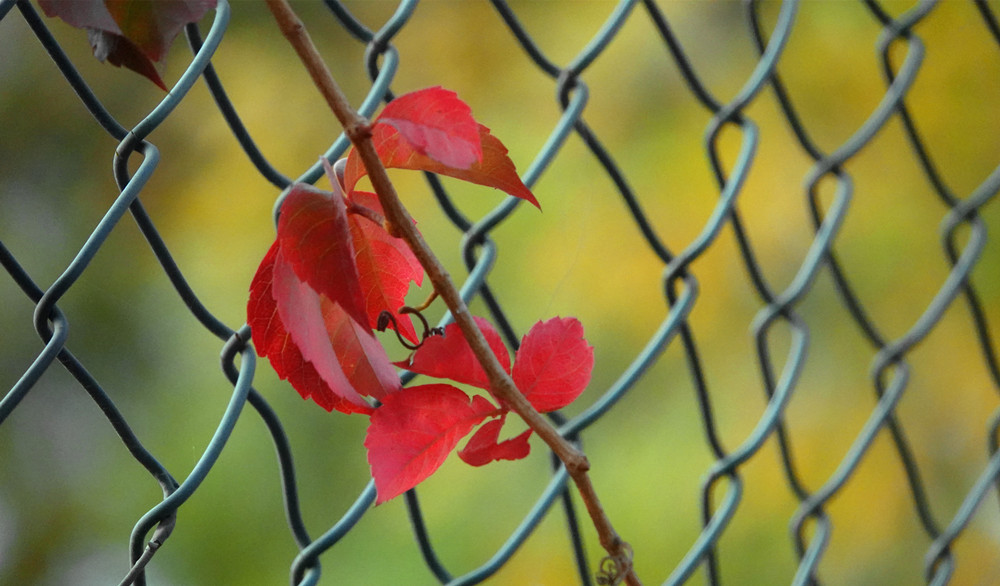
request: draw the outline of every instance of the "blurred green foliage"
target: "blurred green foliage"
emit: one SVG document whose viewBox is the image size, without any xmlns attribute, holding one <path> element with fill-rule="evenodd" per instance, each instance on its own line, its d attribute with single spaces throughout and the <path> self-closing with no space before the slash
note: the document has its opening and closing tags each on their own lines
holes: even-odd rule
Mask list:
<svg viewBox="0 0 1000 586">
<path fill-rule="evenodd" d="M 123 449 L 103 416 L 69 375 L 54 366 L 0 429 L 0 584 L 116 584 L 127 569 L 127 536 L 137 519 L 161 499 L 158 487 Z M 534 189 L 544 212 L 523 207 L 493 233 L 501 253 L 489 281 L 519 332 L 549 315 L 576 315 L 584 323 L 598 360 L 593 384 L 568 414 L 577 413 L 602 393 L 642 348 L 667 311 L 660 281 L 662 266 L 641 238 L 609 179 L 575 135 Z M 71 323 L 69 347 L 104 385 L 146 446 L 180 479 L 202 454 L 232 391 L 217 365 L 221 343 L 198 325 L 175 294 L 135 226 L 127 219 L 118 226 L 80 281 L 59 303 Z M 60 274 L 117 194 L 110 165 L 116 143 L 93 122 L 14 9 L 0 25 L 0 239 L 44 289 Z M 243 323 L 249 279 L 274 235 L 271 210 L 277 192 L 248 162 L 202 85 L 150 137 L 163 159 L 141 197 L 184 273 L 207 307 L 233 328 Z M 634 390 L 584 435 L 594 480 L 616 529 L 634 545 L 639 575 L 652 584 L 666 577 L 700 531 L 699 486 L 711 460 L 681 349 L 674 343 Z M 700 232 L 718 198 L 701 137 L 711 116 L 693 99 L 640 6 L 604 54 L 581 76 L 591 89 L 585 118 L 620 165 L 656 229 L 673 252 L 681 250 Z M 835 248 L 873 321 L 892 338 L 903 334 L 925 308 L 949 271 L 937 231 L 945 212 L 916 163 L 897 120 L 845 166 L 857 189 Z M 560 117 L 554 82 L 533 66 L 487 2 L 427 0 L 394 40 L 402 59 L 392 89 L 399 93 L 437 84 L 455 90 L 506 145 L 520 170 L 527 167 Z M 272 584 L 285 582 L 296 549 L 285 524 L 273 447 L 260 419 L 246 412 L 211 475 L 179 513 L 178 527 L 149 567 L 150 584 Z M 927 43 L 927 56 L 907 102 L 946 181 L 963 198 L 997 165 L 1000 151 L 1000 52 L 971 4 L 944 1 L 914 31 Z M 960 300 L 909 358 L 914 376 L 898 409 L 939 519 L 948 521 L 986 461 L 986 422 L 999 404 Z M 293 178 L 314 162 L 340 131 L 261 2 L 234 2 L 231 26 L 213 62 L 250 131 L 274 166 Z M 808 365 L 785 416 L 802 476 L 813 490 L 831 475 L 876 402 L 869 370 L 874 351 L 857 331 L 824 273 L 798 308 L 812 332 Z M 809 131 L 827 153 L 849 138 L 886 91 L 874 45 L 881 29 L 860 3 L 805 2 L 779 68 Z M 830 584 L 917 583 L 929 541 L 918 525 L 898 459 L 884 434 L 828 510 L 835 528 L 820 574 Z M 702 288 L 692 319 L 724 443 L 732 449 L 746 438 L 766 405 L 749 325 L 762 303 L 749 284 L 730 230 L 692 266 Z M 435 544 L 453 573 L 468 571 L 492 556 L 546 484 L 549 460 L 537 439 L 531 459 L 473 469 L 450 459 L 420 490 Z M 761 144 L 738 206 L 767 277 L 778 291 L 791 281 L 813 236 L 802 181 L 811 166 L 784 122 L 772 93 L 765 90 L 744 113 L 761 127 Z M 325 413 L 301 399 L 261 361 L 255 384 L 284 420 L 295 454 L 305 518 L 314 537 L 336 522 L 369 479 L 362 443 L 366 419 Z M 797 564 L 786 525 L 798 504 L 784 480 L 773 439 L 742 471 L 747 492 L 720 545 L 721 575 L 733 584 L 789 582 Z M 430 584 L 399 499 L 368 513 L 347 538 L 323 556 L 324 584 Z M 736 94 L 757 62 L 740 3 L 668 1 L 660 3 L 707 86 L 723 101 Z M 511 6 L 551 59 L 565 65 L 591 39 L 615 4 L 602 1 L 518 1 Z M 125 125 L 137 123 L 164 95 L 146 79 L 94 61 L 83 33 L 54 20 L 46 22 L 106 106 Z M 576 584 L 561 513 L 556 510 L 491 584 Z M 31 326 L 32 305 L 8 277 L 0 277 L 0 390 L 13 385 L 42 348 Z M 298 2 L 296 8 L 351 99 L 359 103 L 367 89 L 362 46 L 350 39 L 318 2 Z M 1000 577 L 1000 516 L 989 501 L 956 547 L 956 584 L 987 584 Z M 441 213 L 418 173 L 397 172 L 392 177 L 431 245 L 457 278 L 464 274 L 458 232 Z M 992 240 L 973 275 L 990 324 L 1000 324 L 1000 243 Z M 499 202 L 496 192 L 445 179 L 463 213 L 478 218 Z M 395 2 L 356 2 L 347 7 L 374 29 L 396 10 Z M 191 53 L 178 41 L 164 76 L 169 85 L 186 66 Z M 742 137 L 728 129 L 720 140 L 723 161 L 732 166 Z M 773 355 L 784 356 L 789 338 L 779 325 L 771 337 Z M 1000 215 L 994 202 L 983 211 L 991 235 L 1000 230 Z M 602 554 L 588 527 L 586 540 L 592 563 Z M 885 8 L 896 16 L 911 4 L 889 1 Z M 765 4 L 769 27 L 778 5 Z"/>
</svg>

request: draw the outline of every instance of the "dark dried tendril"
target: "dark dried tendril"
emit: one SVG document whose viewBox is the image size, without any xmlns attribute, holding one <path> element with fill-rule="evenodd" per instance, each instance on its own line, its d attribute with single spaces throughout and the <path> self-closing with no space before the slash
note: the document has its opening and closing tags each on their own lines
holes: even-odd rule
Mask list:
<svg viewBox="0 0 1000 586">
<path fill-rule="evenodd" d="M 388 310 L 384 310 L 379 314 L 376 324 L 376 330 L 383 333 L 390 324 L 391 324 L 399 342 L 405 347 L 411 350 L 415 350 L 419 348 L 428 337 L 435 335 L 444 335 L 444 329 L 440 327 L 431 328 L 427 320 L 420 311 L 412 307 L 404 306 L 399 309 L 399 314 L 407 314 L 417 316 L 423 326 L 423 330 L 421 342 L 415 345 L 406 340 L 400 333 L 397 320 L 394 314 Z"/>
</svg>

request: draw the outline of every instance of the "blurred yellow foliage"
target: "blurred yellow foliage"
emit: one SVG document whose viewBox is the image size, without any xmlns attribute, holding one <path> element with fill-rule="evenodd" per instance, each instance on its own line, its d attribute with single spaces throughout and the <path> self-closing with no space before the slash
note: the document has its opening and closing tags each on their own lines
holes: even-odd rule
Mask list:
<svg viewBox="0 0 1000 586">
<path fill-rule="evenodd" d="M 575 315 L 583 321 L 598 358 L 594 381 L 569 416 L 596 400 L 632 361 L 668 313 L 660 260 L 645 242 L 609 176 L 573 134 L 533 189 L 544 211 L 523 206 L 491 234 L 500 252 L 488 281 L 518 332 L 551 315 Z M 0 519 L 0 582 L 106 584 L 124 576 L 125 539 L 135 521 L 160 499 L 156 487 L 121 448 L 104 419 L 62 371 L 48 377 L 0 430 Z M 70 344 L 103 384 L 152 451 L 180 478 L 198 461 L 231 392 L 216 363 L 220 343 L 189 316 L 132 225 L 124 222 L 61 306 L 74 326 Z M 16 13 L 0 25 L 0 180 L 0 238 L 44 288 L 57 276 L 117 194 L 109 164 L 115 146 L 86 114 Z M 590 91 L 583 118 L 619 165 L 652 226 L 672 253 L 683 251 L 702 232 L 720 197 L 703 139 L 711 115 L 692 95 L 640 5 L 581 79 Z M 161 163 L 141 197 L 184 274 L 207 307 L 233 328 L 243 323 L 249 279 L 273 237 L 272 207 L 279 191 L 255 171 L 201 84 L 149 139 L 161 150 Z M 712 463 L 681 344 L 676 340 L 634 389 L 583 436 L 596 486 L 617 529 L 635 548 L 637 570 L 649 584 L 665 579 L 701 531 L 700 482 Z M 888 340 L 907 333 L 950 272 L 939 232 L 948 208 L 936 197 L 896 118 L 844 166 L 855 189 L 834 249 L 871 320 Z M 533 65 L 488 2 L 422 2 L 393 42 L 400 54 L 395 93 L 439 84 L 457 92 L 505 144 L 520 171 L 527 170 L 561 116 L 555 82 Z M 270 584 L 284 581 L 296 551 L 281 512 L 278 476 L 267 431 L 254 417 L 245 415 L 206 483 L 182 510 L 177 529 L 150 567 L 150 583 Z M 912 377 L 896 412 L 922 473 L 937 521 L 946 525 L 985 464 L 987 422 L 999 405 L 963 300 L 958 298 L 931 335 L 907 356 Z M 1000 50 L 972 4 L 943 1 L 914 30 L 928 50 L 906 104 L 946 184 L 963 199 L 997 166 L 1000 149 Z M 795 309 L 811 330 L 807 363 L 784 416 L 798 471 L 808 491 L 817 489 L 834 473 L 877 401 L 870 370 L 876 352 L 850 318 L 825 271 Z M 248 130 L 274 167 L 296 178 L 332 143 L 339 129 L 261 3 L 232 2 L 233 19 L 213 63 Z M 834 152 L 868 118 L 886 92 L 876 44 L 882 28 L 860 3 L 804 2 L 778 68 L 804 124 L 821 151 Z M 885 431 L 828 509 L 834 532 L 819 573 L 828 584 L 918 583 L 930 541 L 917 520 L 899 459 Z M 731 450 L 746 440 L 767 406 L 750 323 L 766 304 L 751 286 L 730 226 L 689 268 L 701 286 L 691 320 L 723 444 Z M 548 458 L 537 439 L 531 459 L 473 469 L 451 460 L 419 491 L 435 546 L 455 575 L 482 565 L 500 547 L 548 481 Z M 765 278 L 778 293 L 791 283 L 814 236 L 803 182 L 813 163 L 795 139 L 769 88 L 743 111 L 760 128 L 760 142 L 736 205 Z M 304 516 L 314 538 L 336 522 L 369 480 L 363 450 L 364 418 L 326 414 L 300 398 L 261 361 L 255 385 L 285 421 L 296 458 Z M 798 563 L 787 526 L 799 503 L 789 488 L 773 437 L 741 471 L 746 494 L 718 549 L 726 583 L 789 583 Z M 723 103 L 736 95 L 758 64 L 741 5 L 735 2 L 659 2 L 705 85 Z M 323 555 L 325 584 L 431 584 L 399 500 L 372 510 L 344 541 Z M 511 1 L 511 7 L 551 61 L 563 67 L 581 53 L 616 6 L 611 1 Z M 46 23 L 114 115 L 132 125 L 164 96 L 133 74 L 94 63 L 82 34 L 59 23 Z M 578 584 L 560 510 L 555 510 L 490 584 Z M 363 46 L 350 38 L 319 2 L 295 5 L 350 98 L 359 104 L 368 88 Z M 427 239 L 459 281 L 465 276 L 460 238 L 418 173 L 393 172 L 399 190 Z M 30 327 L 31 305 L 9 280 L 0 280 L 0 296 L 12 304 L 0 312 L 0 389 L 13 384 L 40 349 Z M 987 584 L 1000 575 L 1000 517 L 990 501 L 956 545 L 957 584 Z M 1000 313 L 1000 246 L 992 239 L 972 275 L 994 338 Z M 502 201 L 494 190 L 444 180 L 461 212 L 477 220 Z M 376 29 L 398 8 L 394 2 L 345 2 L 359 20 Z M 730 173 L 746 135 L 729 125 L 715 143 L 723 166 Z M 780 322 L 768 337 L 773 361 L 781 369 L 792 337 Z M 190 59 L 178 42 L 163 79 L 175 80 Z M 997 205 L 980 210 L 991 237 L 1000 230 Z M 585 540 L 592 566 L 603 556 L 584 517 Z M 827 178 L 819 186 L 821 205 L 830 206 L 836 186 Z M 773 29 L 779 5 L 764 2 L 764 28 Z M 895 0 L 884 7 L 896 17 L 912 6 Z M 898 41 L 891 54 L 897 69 L 908 48 Z M 712 495 L 718 505 L 728 485 L 723 480 Z"/>
</svg>

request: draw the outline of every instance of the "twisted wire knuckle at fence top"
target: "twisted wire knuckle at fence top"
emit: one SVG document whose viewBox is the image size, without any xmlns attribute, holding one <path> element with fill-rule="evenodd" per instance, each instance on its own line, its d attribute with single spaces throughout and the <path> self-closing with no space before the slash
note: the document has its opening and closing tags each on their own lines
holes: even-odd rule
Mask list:
<svg viewBox="0 0 1000 586">
<path fill-rule="evenodd" d="M 561 433 L 575 442 L 627 395 L 672 344 L 683 354 L 713 464 L 688 474 L 702 474 L 700 532 L 671 528 L 691 537 L 686 553 L 671 559 L 669 577 L 643 573 L 644 561 L 667 555 L 633 542 L 641 578 L 683 584 L 701 569 L 708 583 L 722 582 L 720 541 L 737 517 L 747 483 L 745 469 L 772 439 L 777 446 L 785 487 L 797 501 L 797 511 L 787 520 L 797 564 L 791 583 L 810 584 L 823 580 L 823 559 L 836 528 L 829 504 L 853 477 L 880 435 L 888 437 L 905 476 L 905 495 L 926 538 L 925 579 L 934 585 L 949 582 L 959 563 L 952 550 L 1000 479 L 999 408 L 983 434 L 989 454 L 955 511 L 932 510 L 926 479 L 897 409 L 915 367 L 911 351 L 934 331 L 957 298 L 965 300 L 966 334 L 974 337 L 994 392 L 1000 390 L 1000 375 L 987 315 L 972 277 L 988 244 L 984 209 L 1000 188 L 999 166 L 964 197 L 948 188 L 906 102 L 928 50 L 917 29 L 937 7 L 935 2 L 917 2 L 893 16 L 875 0 L 855 4 L 881 31 L 875 49 L 884 77 L 884 92 L 848 138 L 829 151 L 819 147 L 780 76 L 780 64 L 805 7 L 789 0 L 779 6 L 745 2 L 745 20 L 757 55 L 752 70 L 730 100 L 719 100 L 703 82 L 664 13 L 655 0 L 617 2 L 591 41 L 563 65 L 549 58 L 522 22 L 517 6 L 494 0 L 491 7 L 524 53 L 508 57 L 522 60 L 549 78 L 562 114 L 522 176 L 529 188 L 536 185 L 574 136 L 586 147 L 588 160 L 606 174 L 640 235 L 662 268 L 663 320 L 618 378 L 572 415 L 552 415 Z M 0 1 L 0 19 L 22 18 L 99 125 L 117 141 L 113 171 L 120 193 L 70 263 L 45 288 L 0 240 L 0 264 L 34 305 L 33 325 L 44 345 L 0 400 L 0 432 L 47 370 L 60 363 L 98 406 L 130 454 L 159 483 L 164 498 L 137 520 L 129 544 L 131 566 L 122 568 L 122 583 L 145 584 L 147 567 L 174 531 L 184 531 L 176 516 L 201 485 L 227 446 L 238 419 L 260 417 L 276 447 L 287 522 L 300 554 L 291 562 L 291 582 L 311 585 L 321 580 L 321 556 L 339 543 L 372 508 L 376 494 L 371 481 L 335 524 L 318 536 L 308 532 L 300 507 L 291 445 L 278 412 L 253 387 L 256 364 L 247 326 L 228 326 L 207 309 L 185 277 L 139 197 L 159 163 L 159 150 L 148 138 L 203 79 L 225 121 L 261 177 L 280 191 L 291 183 L 259 150 L 210 62 L 243 5 L 220 0 L 203 39 L 196 24 L 184 30 L 194 56 L 167 96 L 134 127 L 123 126 L 103 105 L 28 1 Z M 134 431 L 108 392 L 67 345 L 70 317 L 58 307 L 124 216 L 130 213 L 193 319 L 223 342 L 221 365 L 234 390 L 215 432 L 190 472 L 168 471 Z M 625 24 L 643 18 L 690 95 L 709 116 L 702 147 L 716 185 L 714 206 L 696 235 L 675 253 L 667 245 L 644 207 L 671 188 L 647 195 L 633 190 L 623 168 L 585 119 L 591 92 L 584 75 L 619 38 Z M 901 123 L 912 155 L 944 210 L 939 231 L 949 270 L 923 311 L 900 336 L 890 337 L 878 328 L 835 248 L 857 190 L 848 166 L 893 123 Z M 807 453 L 794 451 L 786 409 L 801 386 L 812 338 L 802 305 L 823 274 L 854 326 L 874 351 L 869 379 L 875 403 L 830 475 L 816 484 L 799 471 Z M 701 294 L 697 264 L 728 228 L 734 234 L 740 261 L 759 305 L 750 327 L 766 403 L 750 430 L 735 448 L 724 448 L 713 403 L 725 400 L 721 391 L 711 391 L 690 317 Z M 811 163 L 802 193 L 811 220 L 812 238 L 783 289 L 769 282 L 738 205 L 762 144 L 762 131 L 749 109 L 771 95 L 798 147 Z M 471 584 L 493 577 L 528 539 L 555 504 L 561 506 L 580 583 L 594 583 L 585 541 L 589 520 L 578 515 L 565 470 L 554 461 L 550 481 L 494 555 L 473 570 L 454 576 L 433 545 L 415 490 L 404 496 L 417 543 L 428 569 L 441 583 Z M 493 233 L 521 209 L 511 197 L 477 219 L 468 218 L 433 174 L 425 177 L 444 215 L 459 229 L 461 256 L 468 272 L 461 285 L 464 299 L 481 301 L 512 349 L 520 339 L 503 303 L 504 291 L 486 280 L 497 263 L 517 260 L 503 257 Z M 374 31 L 338 1 L 327 1 L 328 15 L 366 50 L 363 66 L 372 84 L 358 112 L 369 117 L 394 96 L 390 88 L 402 65 L 394 43 L 418 9 L 417 1 L 402 1 L 382 27 Z M 979 0 L 967 4 L 974 21 L 1000 52 L 1000 33 L 994 8 Z M 350 144 L 341 134 L 324 155 L 333 160 L 341 156 Z M 727 166 L 723 135 L 739 136 L 735 159 Z M 315 183 L 323 173 L 317 162 L 295 180 Z M 775 336 L 788 336 L 786 357 L 772 357 Z M 822 185 L 833 185 L 832 197 L 822 196 Z M 630 528 L 618 526 L 627 541 Z M 766 30 L 764 12 L 774 24 Z"/>
</svg>

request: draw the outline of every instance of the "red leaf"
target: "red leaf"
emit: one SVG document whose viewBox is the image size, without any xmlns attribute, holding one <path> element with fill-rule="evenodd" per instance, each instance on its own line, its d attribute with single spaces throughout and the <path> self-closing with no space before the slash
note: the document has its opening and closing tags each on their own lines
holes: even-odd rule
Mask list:
<svg viewBox="0 0 1000 586">
<path fill-rule="evenodd" d="M 408 315 L 396 313 L 404 305 L 410 282 L 420 285 L 423 277 L 423 269 L 411 250 L 402 239 L 391 236 L 383 227 L 368 219 L 355 214 L 348 214 L 349 226 L 355 253 L 355 258 L 370 329 L 376 328 L 378 316 L 385 309 L 395 314 L 401 334 L 415 344 L 420 341 Z M 355 191 L 351 193 L 350 200 L 382 214 L 382 209 L 375 194 Z"/>
<path fill-rule="evenodd" d="M 437 86 L 399 96 L 386 106 L 375 122 L 392 126 L 414 151 L 446 166 L 458 169 L 468 169 L 472 164 L 481 160 L 482 154 L 478 125 L 471 114 L 471 109 L 453 92 Z"/>
<path fill-rule="evenodd" d="M 499 433 L 505 421 L 505 414 L 499 418 L 488 421 L 479 428 L 463 449 L 458 452 L 459 457 L 468 464 L 474 466 L 481 466 L 497 460 L 515 460 L 525 458 L 530 453 L 530 445 L 528 440 L 533 430 L 529 429 L 517 436 L 498 443 Z"/>
<path fill-rule="evenodd" d="M 124 67 L 138 73 L 151 80 L 164 91 L 169 91 L 157 70 L 156 64 L 143 54 L 141 50 L 125 37 L 101 30 L 89 29 L 88 36 L 94 56 L 101 62 L 105 61 L 117 67 Z"/>
<path fill-rule="evenodd" d="M 386 124 L 376 123 L 372 129 L 372 142 L 385 167 L 420 170 L 424 170 L 452 177 L 473 183 L 499 189 L 511 195 L 525 200 L 540 208 L 532 193 L 523 183 L 518 175 L 514 165 L 507 155 L 507 149 L 499 140 L 491 135 L 487 127 L 479 125 L 482 159 L 465 169 L 450 167 L 418 152 L 403 139 L 397 129 Z M 344 186 L 348 193 L 367 172 L 356 150 L 352 149 L 348 154 L 344 178 Z"/>
<path fill-rule="evenodd" d="M 278 376 L 288 381 L 306 399 L 311 398 L 328 411 L 336 410 L 346 413 L 370 413 L 374 410 L 365 402 L 353 402 L 333 392 L 313 365 L 305 359 L 283 324 L 272 291 L 274 265 L 279 249 L 277 241 L 266 254 L 251 283 L 247 312 L 254 345 L 259 355 L 267 357 Z"/>
<path fill-rule="evenodd" d="M 368 459 L 378 495 L 376 504 L 380 504 L 412 488 L 435 472 L 461 439 L 470 432 L 472 428 L 498 409 L 487 400 L 478 396 L 471 400 L 465 393 L 454 387 L 444 384 L 431 384 L 407 388 L 388 397 L 372 416 L 364 444 L 368 452 Z"/>
<path fill-rule="evenodd" d="M 427 338 L 424 342 L 407 360 L 395 363 L 397 366 L 413 372 L 439 378 L 451 379 L 456 382 L 468 384 L 488 390 L 490 385 L 486 375 L 457 324 L 452 323 L 445 327 L 443 336 L 436 335 Z M 500 336 L 488 321 L 479 317 L 473 317 L 483 333 L 489 345 L 505 370 L 510 373 L 510 356 Z"/>
<path fill-rule="evenodd" d="M 148 0 L 105 0 L 107 9 L 118 25 L 123 35 L 138 46 L 152 61 L 162 61 L 166 56 L 171 44 L 186 24 L 199 21 L 208 10 L 215 8 L 217 0 L 173 0 L 165 2 L 152 2 Z"/>
<path fill-rule="evenodd" d="M 315 368 L 322 379 L 333 393 L 357 405 L 367 404 L 349 380 L 342 368 L 325 322 L 325 309 L 329 312 L 331 303 L 298 278 L 289 263 L 284 261 L 283 250 L 279 249 L 273 267 L 272 295 L 277 307 L 277 313 L 293 344 L 297 347 L 303 358 Z"/>
<path fill-rule="evenodd" d="M 102 62 L 106 60 L 114 65 L 129 68 L 150 79 L 163 89 L 168 90 L 157 72 L 157 64 L 162 65 L 170 46 L 178 34 L 186 24 L 200 20 L 208 10 L 216 7 L 216 0 L 177 0 L 166 2 L 155 2 L 147 0 L 40 0 L 39 4 L 47 16 L 60 18 L 72 26 L 86 29 L 95 55 Z"/>
<path fill-rule="evenodd" d="M 543 413 L 560 409 L 575 400 L 589 383 L 594 362 L 593 349 L 583 337 L 583 326 L 576 318 L 554 318 L 547 321 L 536 323 L 524 337 L 516 354 L 512 375 L 513 380 L 518 388 L 538 411 Z"/>
<path fill-rule="evenodd" d="M 58 17 L 75 28 L 99 29 L 121 35 L 121 30 L 111 14 L 104 0 L 39 0 L 39 4 L 47 17 Z"/>
<path fill-rule="evenodd" d="M 277 231 L 282 252 L 298 277 L 316 292 L 341 305 L 348 314 L 359 323 L 366 326 L 370 326 L 365 310 L 365 302 L 361 291 L 344 199 L 341 194 L 325 192 L 307 184 L 297 183 L 292 186 L 282 206 Z"/>
<path fill-rule="evenodd" d="M 369 327 L 359 324 L 348 316 L 342 307 L 323 297 L 320 303 L 327 335 L 334 351 L 338 362 L 352 388 L 362 395 L 368 395 L 382 401 L 390 394 L 400 389 L 399 378 L 383 347 L 376 338 Z"/>
</svg>

